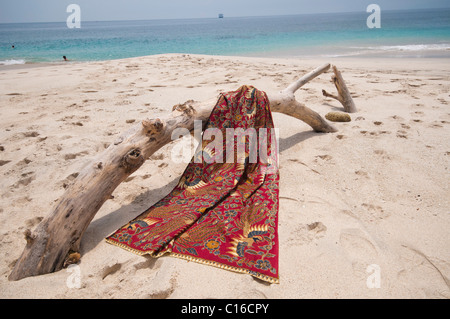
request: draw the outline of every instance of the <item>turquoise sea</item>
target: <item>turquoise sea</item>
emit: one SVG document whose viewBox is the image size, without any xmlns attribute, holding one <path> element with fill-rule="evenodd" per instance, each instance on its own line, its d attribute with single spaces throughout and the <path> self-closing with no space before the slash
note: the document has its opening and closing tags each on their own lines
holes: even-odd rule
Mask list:
<svg viewBox="0 0 450 319">
<path fill-rule="evenodd" d="M 281 16 L 196 19 L 94 22 L 82 21 L 80 29 L 68 29 L 66 21 L 51 23 L 0 24 L 0 64 L 18 64 L 62 61 L 63 54 L 73 61 L 97 61 L 167 53 L 182 53 L 220 55 L 305 57 L 371 57 L 375 56 L 392 57 L 450 57 L 450 9 L 433 10 L 398 11 L 381 11 L 381 29 L 369 29 L 365 23 L 370 13 L 364 12 Z"/>
</svg>

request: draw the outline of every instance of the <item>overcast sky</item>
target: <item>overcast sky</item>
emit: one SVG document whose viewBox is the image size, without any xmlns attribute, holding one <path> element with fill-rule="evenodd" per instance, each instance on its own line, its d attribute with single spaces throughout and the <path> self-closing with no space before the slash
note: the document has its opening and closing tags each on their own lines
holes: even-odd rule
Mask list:
<svg viewBox="0 0 450 319">
<path fill-rule="evenodd" d="M 90 21 L 167 19 L 168 18 L 216 18 L 218 13 L 223 13 L 225 17 L 297 14 L 365 11 L 367 6 L 372 3 L 378 4 L 382 10 L 392 10 L 434 8 L 450 8 L 450 0 L 317 0 L 157 0 L 33 0 L 0 0 L 0 23 L 25 22 L 65 22 L 70 13 L 66 12 L 67 5 L 74 3 L 79 5 L 81 9 L 81 20 Z"/>
</svg>

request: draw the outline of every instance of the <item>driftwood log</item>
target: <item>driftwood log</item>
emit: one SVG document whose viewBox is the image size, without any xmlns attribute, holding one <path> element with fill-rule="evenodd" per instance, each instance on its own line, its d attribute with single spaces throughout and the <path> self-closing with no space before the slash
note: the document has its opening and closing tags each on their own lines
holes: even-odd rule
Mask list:
<svg viewBox="0 0 450 319">
<path fill-rule="evenodd" d="M 190 101 L 174 106 L 174 112 L 165 119 L 147 119 L 137 124 L 117 138 L 105 151 L 100 154 L 89 164 L 85 166 L 57 203 L 51 213 L 43 219 L 33 232 L 26 230 L 26 245 L 9 276 L 9 280 L 18 280 L 26 277 L 39 275 L 58 271 L 68 264 L 75 255 L 79 259 L 79 250 L 81 238 L 92 220 L 105 201 L 111 198 L 113 192 L 128 176 L 134 172 L 154 153 L 162 147 L 172 141 L 172 133 L 175 129 L 184 128 L 193 131 L 195 120 L 207 120 L 217 100 L 213 99 L 208 101 L 200 102 Z M 268 94 L 272 111 L 283 113 L 301 120 L 309 124 L 316 132 L 333 132 L 337 130 L 317 113 L 296 100 L 294 93 L 306 83 L 329 69 L 331 64 L 325 64 L 307 74 L 282 91 L 274 94 Z"/>
<path fill-rule="evenodd" d="M 334 74 L 332 77 L 332 80 L 337 90 L 338 94 L 337 96 L 329 93 L 325 90 L 322 90 L 322 92 L 325 97 L 329 97 L 338 100 L 343 106 L 345 112 L 349 113 L 353 113 L 357 112 L 357 110 L 353 100 L 349 91 L 342 76 L 340 71 L 338 70 L 336 66 L 332 67 Z"/>
</svg>

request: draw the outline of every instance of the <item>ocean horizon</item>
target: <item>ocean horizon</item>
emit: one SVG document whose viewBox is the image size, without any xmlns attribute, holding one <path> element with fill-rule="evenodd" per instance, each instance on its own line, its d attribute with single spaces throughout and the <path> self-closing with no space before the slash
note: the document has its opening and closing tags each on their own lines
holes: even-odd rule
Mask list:
<svg viewBox="0 0 450 319">
<path fill-rule="evenodd" d="M 414 58 L 450 58 L 450 9 L 427 9 L 425 10 L 381 11 L 381 27 L 371 29 L 365 24 L 370 13 L 363 12 L 308 14 L 278 16 L 209 18 L 112 21 L 81 21 L 81 28 L 69 29 L 65 22 L 0 24 L 0 65 L 61 62 L 64 55 L 71 61 L 100 61 L 169 53 L 267 57 L 299 57 L 304 58 L 327 57 L 342 57 L 365 58 L 369 57 Z"/>
</svg>

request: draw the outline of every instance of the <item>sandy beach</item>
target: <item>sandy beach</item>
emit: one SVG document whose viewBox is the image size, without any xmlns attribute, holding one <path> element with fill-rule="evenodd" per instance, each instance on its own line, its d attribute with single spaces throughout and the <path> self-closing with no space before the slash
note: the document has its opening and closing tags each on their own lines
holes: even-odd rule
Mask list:
<svg viewBox="0 0 450 319">
<path fill-rule="evenodd" d="M 168 54 L 99 62 L 73 62 L 44 66 L 0 68 L 0 239 L 0 298 L 350 298 L 450 298 L 450 171 L 450 61 L 446 59 L 311 59 L 232 57 L 179 54 Z M 268 284 L 249 276 L 167 256 L 156 259 L 140 256 L 106 243 L 104 238 L 170 192 L 186 167 L 186 163 L 176 163 L 170 157 L 175 143 L 164 146 L 113 192 L 114 197 L 103 205 L 86 231 L 81 243 L 81 260 L 78 265 L 55 273 L 8 282 L 8 276 L 26 244 L 23 233 L 27 229 L 33 229 L 52 209 L 81 168 L 111 144 L 117 136 L 141 120 L 170 114 L 173 105 L 192 99 L 202 101 L 247 84 L 269 93 L 279 91 L 304 74 L 326 62 L 336 65 L 341 71 L 353 96 L 358 112 L 351 114 L 352 122 L 335 124 L 338 133 L 314 133 L 307 124 L 286 115 L 273 112 L 274 124 L 279 128 L 280 158 L 279 261 L 280 284 Z M 322 89 L 335 93 L 330 71 L 305 85 L 296 94 L 297 99 L 323 116 L 331 111 L 343 111 L 338 101 L 322 96 Z M 72 279 L 76 273 L 80 279 L 80 286 L 74 287 Z"/>
</svg>

